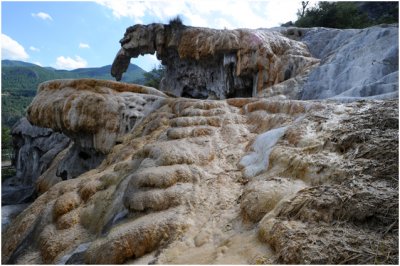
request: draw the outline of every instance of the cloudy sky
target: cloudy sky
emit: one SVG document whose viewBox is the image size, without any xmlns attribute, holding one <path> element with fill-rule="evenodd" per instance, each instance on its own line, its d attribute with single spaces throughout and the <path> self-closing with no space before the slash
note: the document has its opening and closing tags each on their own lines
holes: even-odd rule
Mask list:
<svg viewBox="0 0 400 266">
<path fill-rule="evenodd" d="M 123 36 L 126 28 L 137 23 L 145 24 L 154 22 L 165 23 L 176 15 L 180 15 L 185 25 L 218 28 L 220 29 L 274 27 L 291 20 L 296 20 L 296 12 L 301 5 L 301 1 L 291 0 L 271 0 L 267 1 L 239 0 L 183 0 L 133 1 L 99 0 L 91 2 L 1 2 L 1 28 L 2 34 L 1 45 L 2 59 L 9 59 L 25 61 L 44 66 L 49 66 L 59 69 L 72 69 L 84 67 L 97 67 L 111 64 L 115 55 L 120 48 L 119 41 Z M 130 61 L 149 71 L 159 63 L 153 54 Z"/>
</svg>

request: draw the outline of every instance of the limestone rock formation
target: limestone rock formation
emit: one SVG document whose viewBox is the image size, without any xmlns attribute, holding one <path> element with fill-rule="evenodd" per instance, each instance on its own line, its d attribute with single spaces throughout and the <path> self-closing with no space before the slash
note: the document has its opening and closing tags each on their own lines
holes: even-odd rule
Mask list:
<svg viewBox="0 0 400 266">
<path fill-rule="evenodd" d="M 85 172 L 98 166 L 103 160 L 105 156 L 117 142 L 119 137 L 130 131 L 134 127 L 135 123 L 143 117 L 161 102 L 166 95 L 152 88 L 136 85 L 121 84 L 115 82 L 85 79 L 80 81 L 70 80 L 60 80 L 41 84 L 37 95 L 28 110 L 28 119 L 33 123 L 42 127 L 50 127 L 57 131 L 61 131 L 73 141 L 73 145 L 57 167 L 56 173 L 62 180 L 73 178 Z M 142 92 L 141 96 L 137 97 L 135 92 Z"/>
<path fill-rule="evenodd" d="M 307 81 L 302 88 L 302 99 L 320 99 L 331 98 L 343 100 L 355 100 L 363 98 L 385 99 L 398 98 L 398 81 L 399 77 L 398 72 L 399 67 L 398 62 L 399 55 L 398 54 L 399 47 L 398 40 L 398 25 L 382 25 L 364 29 L 352 29 L 342 30 L 336 29 L 314 28 L 308 31 L 301 40 L 306 43 L 313 55 L 321 60 L 320 66 L 310 73 Z"/>
<path fill-rule="evenodd" d="M 179 96 L 207 99 L 222 99 L 234 97 L 248 97 L 255 96 L 262 90 L 280 82 L 305 75 L 311 69 L 318 64 L 319 60 L 311 56 L 305 44 L 288 38 L 277 32 L 262 29 L 256 30 L 243 29 L 231 30 L 219 30 L 204 28 L 189 27 L 182 25 L 175 25 L 152 24 L 148 25 L 138 25 L 128 28 L 123 38 L 120 42 L 122 47 L 115 58 L 111 72 L 118 81 L 127 68 L 132 57 L 157 52 L 157 56 L 166 67 L 166 76 L 161 83 L 161 90 L 167 91 Z M 291 92 L 296 98 L 298 92 Z"/>
<path fill-rule="evenodd" d="M 364 29 L 341 29 L 319 28 L 298 28 L 294 27 L 286 28 L 277 28 L 271 29 L 280 32 L 287 37 L 305 43 L 313 57 L 320 59 L 320 64 L 316 67 L 305 77 L 295 78 L 273 86 L 257 95 L 268 97 L 272 95 L 281 94 L 287 97 L 293 90 L 298 91 L 297 99 L 307 100 L 312 99 L 333 99 L 339 101 L 353 101 L 363 99 L 389 99 L 398 98 L 398 48 L 398 24 L 386 25 L 384 24 Z"/>
<path fill-rule="evenodd" d="M 319 99 L 332 98 L 349 101 L 368 97 L 376 99 L 398 98 L 398 25 L 382 25 L 364 29 L 347 29 L 343 30 L 322 28 L 301 29 L 297 28 L 217 30 L 205 28 L 198 28 L 179 25 L 149 24 L 129 27 L 121 41 L 121 48 L 114 61 L 111 74 L 119 81 L 123 73 L 127 68 L 131 58 L 156 52 L 158 58 L 166 68 L 166 74 L 159 88 L 179 96 L 206 99 L 224 99 L 234 97 L 249 97 L 254 96 L 270 97 L 279 95 L 287 99 Z"/>
<path fill-rule="evenodd" d="M 104 153 L 104 160 L 97 168 L 53 185 L 13 221 L 2 236 L 2 263 L 99 263 L 104 264 L 127 263 L 192 264 L 319 263 L 398 263 L 398 100 L 340 103 L 329 101 L 305 101 L 255 98 L 236 98 L 225 100 L 204 100 L 168 97 L 154 90 L 112 82 L 85 80 L 49 82 L 41 86 L 39 93 L 29 109 L 29 119 L 32 123 L 61 131 L 80 145 Z"/>
<path fill-rule="evenodd" d="M 16 170 L 16 176 L 7 180 L 2 183 L 2 205 L 17 204 L 32 200 L 35 193 L 37 180 L 52 164 L 53 160 L 60 152 L 68 147 L 70 141 L 64 134 L 55 132 L 48 128 L 43 128 L 31 125 L 26 118 L 22 118 L 12 129 L 12 133 L 14 149 L 14 154 L 12 162 Z"/>
<path fill-rule="evenodd" d="M 17 142 L 19 163 L 30 157 L 19 169 L 18 182 L 35 186 L 40 195 L 31 205 L 10 206 L 4 209 L 5 230 L 2 234 L 2 263 L 114 264 L 118 263 L 153 264 L 264 264 L 268 263 L 307 264 L 398 264 L 398 102 L 398 87 L 398 25 L 383 25 L 361 30 L 342 30 L 318 28 L 304 29 L 295 28 L 218 30 L 189 27 L 177 23 L 167 24 L 136 25 L 127 29 L 112 68 L 112 74 L 119 80 L 133 56 L 155 52 L 168 71 L 160 85 L 166 93 L 144 86 L 88 79 L 50 81 L 40 85 L 37 95 L 28 109 L 28 120 L 23 120 L 12 131 L 21 136 Z M 188 98 L 169 97 L 170 93 Z"/>
</svg>

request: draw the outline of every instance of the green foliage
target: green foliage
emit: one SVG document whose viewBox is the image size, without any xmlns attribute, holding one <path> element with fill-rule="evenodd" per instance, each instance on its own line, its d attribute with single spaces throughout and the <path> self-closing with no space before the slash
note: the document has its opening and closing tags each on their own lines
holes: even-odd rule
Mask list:
<svg viewBox="0 0 400 266">
<path fill-rule="evenodd" d="M 11 131 L 9 127 L 5 126 L 3 126 L 1 130 L 1 141 L 2 157 L 2 161 L 5 160 L 11 160 L 12 146 L 12 142 Z"/>
<path fill-rule="evenodd" d="M 11 131 L 9 127 L 3 126 L 1 130 L 2 131 L 1 135 L 2 141 L 2 149 L 12 148 L 12 142 Z"/>
<path fill-rule="evenodd" d="M 76 69 L 69 72 L 71 72 L 82 77 L 101 79 L 110 80 L 114 80 L 110 73 L 111 73 L 111 65 L 106 66 L 97 68 L 84 68 Z M 145 71 L 136 65 L 132 64 L 130 64 L 128 68 L 127 72 L 125 72 L 121 80 L 123 82 L 131 83 L 142 84 L 141 82 L 144 82 L 144 79 L 143 74 L 146 73 Z"/>
<path fill-rule="evenodd" d="M 159 89 L 160 82 L 163 77 L 164 77 L 165 73 L 165 67 L 161 65 L 157 69 L 156 67 L 151 70 L 151 71 L 144 74 L 145 80 L 144 86 L 149 86 L 154 88 Z"/>
<path fill-rule="evenodd" d="M 21 96 L 17 94 L 19 92 L 15 92 L 13 93 L 17 95 L 5 94 L 3 94 L 1 98 L 2 106 L 2 126 L 6 126 L 11 127 L 22 117 L 25 116 L 26 110 L 33 98 L 33 96 L 29 97 L 27 97 Z"/>
<path fill-rule="evenodd" d="M 19 119 L 25 115 L 26 110 L 36 93 L 37 88 L 39 84 L 45 81 L 56 79 L 77 78 L 90 78 L 114 80 L 110 73 L 112 66 L 106 66 L 98 68 L 83 68 L 70 71 L 62 70 L 57 70 L 50 67 L 42 67 L 32 64 L 20 61 L 2 60 L 2 95 L 1 99 L 2 103 L 2 126 L 12 127 Z M 136 65 L 130 64 L 127 72 L 125 73 L 122 81 L 130 83 L 143 84 L 145 80 L 144 75 L 145 71 Z"/>
<path fill-rule="evenodd" d="M 380 3 L 376 2 L 319 2 L 317 6 L 307 8 L 302 16 L 298 11 L 298 19 L 295 23 L 296 26 L 301 27 L 318 27 L 341 28 L 363 28 L 382 23 L 398 23 L 398 3 L 393 2 L 393 3 L 384 2 Z"/>
<path fill-rule="evenodd" d="M 5 180 L 15 176 L 16 174 L 16 169 L 13 167 L 9 167 L 7 168 L 3 168 L 1 171 L 1 176 L 2 182 L 5 181 Z"/>
</svg>

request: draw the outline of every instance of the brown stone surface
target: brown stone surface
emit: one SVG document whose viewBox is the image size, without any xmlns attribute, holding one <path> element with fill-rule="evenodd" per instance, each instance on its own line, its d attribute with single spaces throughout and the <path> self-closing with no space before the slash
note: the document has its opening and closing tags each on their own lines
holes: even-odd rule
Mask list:
<svg viewBox="0 0 400 266">
<path fill-rule="evenodd" d="M 76 81 L 63 87 L 57 82 L 45 85 L 31 106 L 30 119 L 59 130 L 86 132 L 95 138 L 115 136 L 104 160 L 100 166 L 73 179 L 60 182 L 51 187 L 24 211 L 2 235 L 2 263 L 57 263 L 83 244 L 87 247 L 81 255 L 84 262 L 105 264 L 150 262 L 162 264 L 193 263 L 224 264 L 283 263 L 299 264 L 314 263 L 398 263 L 398 101 L 366 101 L 344 104 L 325 101 L 313 102 L 266 99 L 234 99 L 218 101 L 163 97 L 150 94 L 126 92 L 103 83 L 102 88 L 93 87 L 86 81 Z M 119 98 L 129 97 L 135 105 L 153 97 L 162 98 L 161 102 L 144 115 L 126 132 L 120 130 L 122 114 L 116 106 Z M 101 99 L 103 108 L 86 108 L 76 103 L 80 99 Z M 86 127 L 85 118 L 93 122 L 93 117 L 100 120 Z M 106 123 L 114 126 L 98 128 Z"/>
<path fill-rule="evenodd" d="M 199 98 L 209 98 L 222 99 L 241 96 L 256 96 L 266 89 L 284 81 L 289 80 L 295 83 L 301 83 L 302 78 L 313 68 L 319 64 L 319 59 L 312 57 L 304 43 L 288 38 L 278 32 L 265 29 L 249 30 L 251 29 L 220 30 L 205 28 L 199 28 L 180 25 L 148 24 L 150 25 L 135 25 L 128 28 L 121 42 L 121 48 L 114 61 L 111 72 L 118 81 L 127 68 L 131 58 L 135 58 L 141 54 L 153 54 L 157 51 L 157 56 L 166 67 L 166 75 L 161 84 L 161 89 L 179 96 Z M 299 92 L 294 85 L 291 90 L 285 91 L 285 95 L 291 98 L 295 98 Z M 264 92 L 265 95 L 272 96 L 283 93 L 278 89 L 271 91 Z"/>
</svg>

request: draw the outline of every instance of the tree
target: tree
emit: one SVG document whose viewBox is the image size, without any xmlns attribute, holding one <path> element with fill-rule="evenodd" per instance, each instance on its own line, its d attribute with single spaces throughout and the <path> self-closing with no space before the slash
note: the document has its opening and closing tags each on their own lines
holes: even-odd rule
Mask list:
<svg viewBox="0 0 400 266">
<path fill-rule="evenodd" d="M 159 89 L 160 82 L 163 77 L 164 77 L 165 73 L 165 67 L 162 65 L 158 66 L 160 67 L 154 67 L 151 71 L 144 74 L 145 80 L 145 81 L 144 85 L 147 86 L 153 87 L 157 89 Z"/>
<path fill-rule="evenodd" d="M 300 8 L 297 13 L 298 17 L 302 17 L 300 18 L 304 17 L 305 12 L 307 7 L 309 3 L 309 1 L 302 1 L 302 8 L 300 12 Z"/>
<path fill-rule="evenodd" d="M 12 139 L 11 132 L 10 128 L 6 126 L 2 126 L 1 133 L 1 142 L 2 156 L 2 160 L 9 160 L 11 159 L 10 155 L 12 151 Z"/>
<path fill-rule="evenodd" d="M 308 3 L 303 1 L 302 4 L 302 10 L 298 9 L 298 19 L 295 23 L 296 26 L 301 27 L 319 27 L 342 28 L 363 28 L 382 23 L 398 23 L 398 3 L 392 3 L 384 2 L 380 3 L 352 2 L 320 2 L 315 7 L 307 8 Z"/>
</svg>

